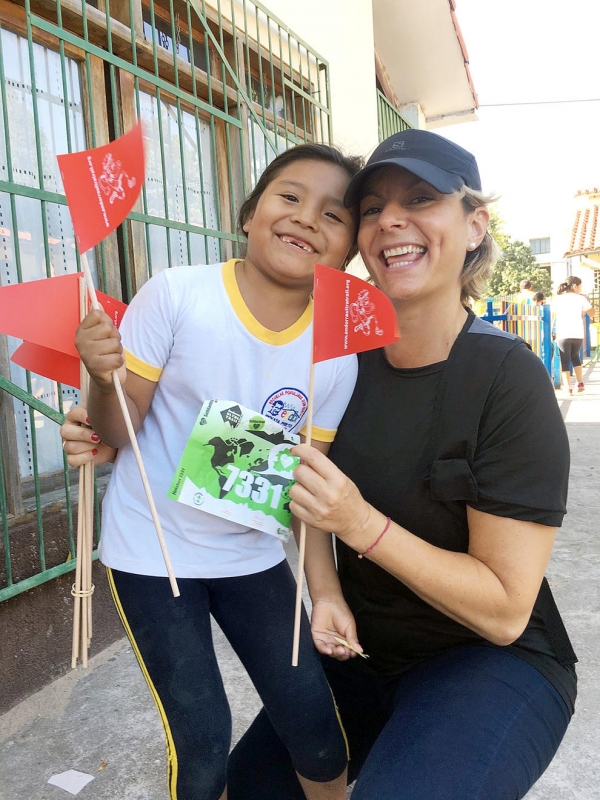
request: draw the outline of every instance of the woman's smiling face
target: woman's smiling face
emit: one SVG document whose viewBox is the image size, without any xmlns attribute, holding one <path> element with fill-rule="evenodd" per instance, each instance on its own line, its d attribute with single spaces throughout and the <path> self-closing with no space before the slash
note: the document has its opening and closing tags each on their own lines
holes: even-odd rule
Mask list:
<svg viewBox="0 0 600 800">
<path fill-rule="evenodd" d="M 488 218 L 488 211 L 483 206 L 470 213 L 465 212 L 459 193 L 442 194 L 416 176 L 401 167 L 385 166 L 380 168 L 365 182 L 360 203 L 360 224 L 358 242 L 363 261 L 376 284 L 394 301 L 431 298 L 446 296 L 449 302 L 460 299 L 461 284 L 460 278 L 469 244 L 474 241 L 478 246 L 485 234 Z"/>
</svg>

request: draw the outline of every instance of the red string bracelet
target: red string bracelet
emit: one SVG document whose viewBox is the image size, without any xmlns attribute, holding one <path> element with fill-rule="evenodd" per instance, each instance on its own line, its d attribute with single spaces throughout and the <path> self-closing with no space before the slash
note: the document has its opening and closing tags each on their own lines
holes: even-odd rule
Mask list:
<svg viewBox="0 0 600 800">
<path fill-rule="evenodd" d="M 362 553 L 358 553 L 358 558 L 361 559 L 375 548 L 387 531 L 390 525 L 391 521 L 389 515 L 386 519 L 386 523 L 384 529 L 374 542 L 370 546 L 367 550 Z"/>
</svg>

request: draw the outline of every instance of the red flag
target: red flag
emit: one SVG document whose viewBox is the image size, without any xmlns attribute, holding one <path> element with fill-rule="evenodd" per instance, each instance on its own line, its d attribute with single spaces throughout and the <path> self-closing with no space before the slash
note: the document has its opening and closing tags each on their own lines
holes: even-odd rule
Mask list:
<svg viewBox="0 0 600 800">
<path fill-rule="evenodd" d="M 337 357 L 381 347 L 392 343 L 400 337 L 395 310 L 389 298 L 373 285 L 355 276 L 316 263 L 314 283 L 314 308 L 313 359 L 315 363 Z"/>
<path fill-rule="evenodd" d="M 94 149 L 57 156 L 67 200 L 80 253 L 84 252 L 97 244 L 120 225 L 132 209 L 142 189 L 144 178 L 144 156 L 142 126 L 140 121 L 128 133 L 108 144 Z"/>
<path fill-rule="evenodd" d="M 76 328 L 79 324 L 79 281 L 84 279 L 82 273 L 73 274 L 8 286 L 0 287 L 0 332 L 23 339 L 25 343 L 16 350 L 11 359 L 19 365 L 36 373 L 68 385 L 79 387 L 79 355 L 74 344 Z M 118 328 L 127 304 L 98 291 L 97 296 L 106 312 Z"/>
<path fill-rule="evenodd" d="M 30 371 L 69 386 L 80 388 L 80 362 L 79 357 L 75 357 L 29 342 L 24 341 L 11 356 L 11 361 Z"/>
</svg>

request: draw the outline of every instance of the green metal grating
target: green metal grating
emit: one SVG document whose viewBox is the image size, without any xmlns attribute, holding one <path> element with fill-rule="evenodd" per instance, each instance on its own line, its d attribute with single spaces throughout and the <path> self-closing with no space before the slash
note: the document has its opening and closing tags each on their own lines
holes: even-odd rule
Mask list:
<svg viewBox="0 0 600 800">
<path fill-rule="evenodd" d="M 412 127 L 400 114 L 398 110 L 391 104 L 380 90 L 377 90 L 378 120 L 378 133 L 380 142 L 387 138 L 395 133 L 401 132 Z"/>
<path fill-rule="evenodd" d="M 332 140 L 328 62 L 261 4 L 252 0 L 98 0 L 22 0 L 0 20 L 0 285 L 5 285 L 79 271 L 79 260 L 55 155 L 103 145 L 130 129 L 138 117 L 145 122 L 147 177 L 140 200 L 123 225 L 90 254 L 99 289 L 128 301 L 153 273 L 181 264 L 206 264 L 241 254 L 244 241 L 236 229 L 236 217 L 243 198 L 275 155 L 295 143 Z M 78 391 L 24 371 L 8 360 L 19 342 L 0 335 L 0 511 L 2 554 L 0 561 L 0 602 L 74 568 L 72 490 L 74 471 L 68 469 L 60 445 L 58 426 L 69 407 L 78 401 Z M 50 518 L 59 508 L 60 543 Z"/>
</svg>

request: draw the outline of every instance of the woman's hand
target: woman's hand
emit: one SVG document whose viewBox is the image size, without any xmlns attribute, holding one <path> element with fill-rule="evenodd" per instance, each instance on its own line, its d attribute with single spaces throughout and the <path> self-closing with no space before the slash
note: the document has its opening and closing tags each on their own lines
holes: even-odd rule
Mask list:
<svg viewBox="0 0 600 800">
<path fill-rule="evenodd" d="M 101 391 L 112 391 L 113 387 L 112 373 L 117 370 L 122 385 L 127 377 L 120 335 L 109 316 L 101 310 L 91 310 L 77 328 L 75 343 L 77 349 L 89 373 L 91 378 Z"/>
<path fill-rule="evenodd" d="M 358 641 L 354 617 L 348 606 L 343 599 L 337 600 L 322 599 L 313 603 L 311 622 L 311 631 L 316 649 L 321 653 L 335 658 L 342 661 L 355 657 L 356 653 L 337 642 L 335 637 L 346 640 L 355 650 L 362 652 L 362 648 Z"/>
<path fill-rule="evenodd" d="M 91 427 L 88 420 L 86 408 L 74 405 L 66 415 L 65 422 L 60 429 L 60 433 L 63 440 L 63 449 L 67 456 L 67 461 L 71 467 L 78 467 L 90 462 L 97 466 L 103 463 L 114 461 L 117 451 L 113 448 L 103 443 Z"/>
<path fill-rule="evenodd" d="M 355 484 L 348 478 L 321 452 L 307 444 L 300 444 L 291 449 L 291 453 L 301 459 L 301 463 L 294 471 L 295 483 L 292 487 L 290 493 L 291 500 L 290 507 L 293 514 L 315 528 L 334 533 L 340 538 L 361 541 L 360 533 L 367 523 L 373 509 L 362 497 Z"/>
</svg>

